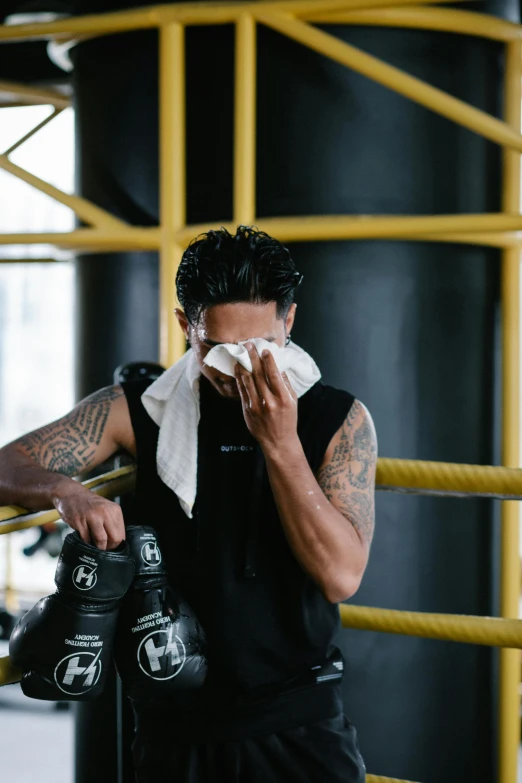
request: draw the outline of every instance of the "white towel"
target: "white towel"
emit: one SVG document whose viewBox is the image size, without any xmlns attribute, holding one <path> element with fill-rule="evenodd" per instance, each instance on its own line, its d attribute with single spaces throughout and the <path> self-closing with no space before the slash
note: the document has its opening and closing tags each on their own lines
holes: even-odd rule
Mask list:
<svg viewBox="0 0 522 783">
<path fill-rule="evenodd" d="M 164 483 L 175 492 L 185 513 L 191 518 L 197 490 L 197 434 L 200 417 L 200 405 L 199 388 L 201 371 L 193 352 L 190 348 L 183 357 L 148 387 L 141 399 L 148 414 L 159 427 L 157 455 L 157 466 L 158 474 Z M 283 348 L 262 338 L 251 338 L 259 353 L 266 348 L 271 351 L 281 372 L 285 371 L 299 398 L 321 378 L 320 370 L 310 355 L 293 342 Z M 204 362 L 227 375 L 234 375 L 233 368 L 236 360 L 248 370 L 252 370 L 249 354 L 244 346 L 246 340 L 237 344 L 231 343 L 216 345 L 206 356 Z"/>
</svg>

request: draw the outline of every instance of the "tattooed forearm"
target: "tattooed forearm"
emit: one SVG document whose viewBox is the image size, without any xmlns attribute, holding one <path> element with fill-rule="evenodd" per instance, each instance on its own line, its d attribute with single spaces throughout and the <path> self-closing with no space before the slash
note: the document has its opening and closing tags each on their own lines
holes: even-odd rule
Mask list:
<svg viewBox="0 0 522 783">
<path fill-rule="evenodd" d="M 324 494 L 351 523 L 361 537 L 370 543 L 373 535 L 374 523 L 374 479 L 377 449 L 376 440 L 371 420 L 364 407 L 356 400 L 353 404 L 341 430 L 330 461 L 319 471 L 318 482 Z"/>
<path fill-rule="evenodd" d="M 15 442 L 39 465 L 51 471 L 73 476 L 89 468 L 95 456 L 96 448 L 101 442 L 113 401 L 123 394 L 123 390 L 119 386 L 102 389 L 88 397 L 69 414 L 61 419 L 24 436 Z"/>
<path fill-rule="evenodd" d="M 339 497 L 342 504 L 341 511 L 352 524 L 361 537 L 370 542 L 373 536 L 374 524 L 374 506 L 373 499 L 368 494 L 360 492 L 354 492 L 350 494 L 340 493 Z"/>
</svg>

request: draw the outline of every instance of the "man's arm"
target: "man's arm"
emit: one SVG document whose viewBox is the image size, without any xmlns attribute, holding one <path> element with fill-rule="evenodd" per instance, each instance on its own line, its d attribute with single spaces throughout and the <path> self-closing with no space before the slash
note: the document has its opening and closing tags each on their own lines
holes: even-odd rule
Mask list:
<svg viewBox="0 0 522 783">
<path fill-rule="evenodd" d="M 246 424 L 262 447 L 266 461 L 270 482 L 281 521 L 290 546 L 304 570 L 314 579 L 327 599 L 336 603 L 351 597 L 358 589 L 367 564 L 374 525 L 373 498 L 377 450 L 375 431 L 370 415 L 362 404 L 355 400 L 345 422 L 331 440 L 316 479 L 309 465 L 297 432 L 297 397 L 285 373 L 280 373 L 270 351 L 261 359 L 254 347 L 248 348 L 253 369 L 251 374 L 237 363 L 236 373 Z"/>
<path fill-rule="evenodd" d="M 123 447 L 134 455 L 135 444 L 127 403 L 120 385 L 101 389 L 83 400 L 68 414 L 55 422 L 33 431 L 0 449 L 0 505 L 17 504 L 32 510 L 39 510 L 55 507 L 64 521 L 79 532 L 84 541 L 91 541 L 101 549 L 116 547 L 125 536 L 122 514 L 119 505 L 96 495 L 71 478 L 102 463 Z"/>
<path fill-rule="evenodd" d="M 371 417 L 362 404 L 356 401 L 342 426 L 331 441 L 316 480 L 298 439 L 289 447 L 265 451 L 268 473 L 281 520 L 291 547 L 302 566 L 320 587 L 325 597 L 334 604 L 352 597 L 359 587 L 367 564 L 374 526 L 374 502 L 373 498 L 376 455 L 376 437 Z"/>
<path fill-rule="evenodd" d="M 362 403 L 355 399 L 344 423 L 330 443 L 318 474 L 318 482 L 325 496 L 350 523 L 357 532 L 368 555 L 374 531 L 375 517 L 374 502 L 377 453 L 377 441 L 373 421 L 368 411 Z"/>
</svg>

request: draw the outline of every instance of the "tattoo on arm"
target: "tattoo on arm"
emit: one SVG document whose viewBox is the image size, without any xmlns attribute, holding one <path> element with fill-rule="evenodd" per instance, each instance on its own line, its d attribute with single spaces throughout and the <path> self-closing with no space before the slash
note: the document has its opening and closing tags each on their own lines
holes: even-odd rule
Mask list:
<svg viewBox="0 0 522 783">
<path fill-rule="evenodd" d="M 20 438 L 16 442 L 39 465 L 50 471 L 73 476 L 87 469 L 92 464 L 97 448 L 101 442 L 113 401 L 124 394 L 120 386 L 104 388 L 87 397 L 67 416 Z"/>
<path fill-rule="evenodd" d="M 339 440 L 335 447 L 330 462 L 321 469 L 318 476 L 318 482 L 324 494 L 351 523 L 362 538 L 371 543 L 374 527 L 374 479 L 377 449 L 373 428 L 363 406 L 355 400 L 342 427 Z"/>
</svg>

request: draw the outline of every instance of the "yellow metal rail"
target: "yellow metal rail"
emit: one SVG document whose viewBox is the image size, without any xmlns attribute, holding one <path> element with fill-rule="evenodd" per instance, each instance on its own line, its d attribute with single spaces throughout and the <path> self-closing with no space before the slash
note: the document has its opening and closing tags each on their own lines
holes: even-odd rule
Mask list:
<svg viewBox="0 0 522 783">
<path fill-rule="evenodd" d="M 503 251 L 501 271 L 502 291 L 502 341 L 503 345 L 502 382 L 502 460 L 505 465 L 517 468 L 520 464 L 520 353 L 521 349 L 520 330 L 520 248 L 510 248 Z M 520 741 L 520 656 L 514 650 L 501 650 L 500 657 L 499 743 L 499 781 L 516 781 L 518 760 L 514 750 Z M 501 615 L 507 618 L 518 617 L 520 594 L 520 539 L 520 503 L 506 502 L 502 504 L 501 531 Z M 516 133 L 520 133 L 522 100 L 521 81 L 521 66 L 522 48 L 519 40 L 506 45 L 506 69 L 504 99 L 504 112 L 506 121 Z M 503 208 L 506 213 L 521 214 L 521 156 L 510 149 L 505 149 L 503 156 Z"/>
<path fill-rule="evenodd" d="M 68 107 L 71 103 L 70 99 L 58 91 L 45 89 L 13 82 L 9 82 L 4 80 L 0 80 L 0 103 L 5 106 L 15 105 L 50 105 L 60 110 Z"/>
<path fill-rule="evenodd" d="M 520 247 L 522 243 L 522 218 L 518 215 L 492 214 L 480 215 L 402 216 L 342 215 L 334 216 L 258 217 L 253 221 L 260 229 L 277 236 L 283 242 L 376 239 L 462 243 L 500 247 Z M 79 229 L 69 232 L 11 233 L 0 233 L 0 245 L 25 244 L 50 244 L 56 247 L 91 252 L 118 252 L 129 249 L 140 250 L 162 250 L 161 228 L 123 226 L 107 229 Z M 222 222 L 218 223 L 190 224 L 173 233 L 172 238 L 177 245 L 184 246 L 194 237 L 210 228 L 223 226 L 235 232 L 236 222 Z"/>
<path fill-rule="evenodd" d="M 464 31 L 468 35 L 504 42 L 521 40 L 521 31 L 519 25 L 484 14 L 454 9 L 425 7 L 419 4 L 418 6 L 400 7 L 382 7 L 375 9 L 367 8 L 356 10 L 328 12 L 320 11 L 307 15 L 307 21 L 319 24 L 337 24 L 408 28 L 457 33 Z"/>
<path fill-rule="evenodd" d="M 302 21 L 420 27 L 481 36 L 507 42 L 521 40 L 521 26 L 478 13 L 435 7 L 428 0 L 422 4 L 398 0 L 281 0 L 277 2 L 262 0 L 254 3 L 217 3 L 169 5 L 69 19 L 45 24 L 0 27 L 0 41 L 97 35 L 154 27 L 160 28 L 161 46 L 160 66 L 161 100 L 161 230 L 130 227 L 82 199 L 65 194 L 34 178 L 30 183 L 67 205 L 97 229 L 82 229 L 65 234 L 0 234 L 0 244 L 41 243 L 91 252 L 161 249 L 161 350 L 162 360 L 180 356 L 185 344 L 171 312 L 177 301 L 172 280 L 184 245 L 204 227 L 185 225 L 184 118 L 184 83 L 183 26 L 237 22 L 237 48 L 234 177 L 234 222 L 255 223 L 284 241 L 379 238 L 473 243 L 504 247 L 519 246 L 522 223 L 517 215 L 467 216 L 315 216 L 308 218 L 258 218 L 255 213 L 255 27 L 258 20 L 428 107 L 505 146 L 522 150 L 522 139 L 512 123 L 498 120 Z M 5 91 L 11 89 L 14 96 L 24 93 L 26 100 L 42 101 L 46 93 L 23 85 L 3 83 Z M 69 100 L 48 90 L 49 104 L 62 108 Z M 29 174 L 4 161 L 4 168 L 28 181 Z"/>
<path fill-rule="evenodd" d="M 452 238 L 448 241 L 455 241 L 454 235 L 463 232 L 468 234 L 467 241 L 476 233 L 479 237 L 490 232 L 522 232 L 522 220 L 521 215 L 497 214 L 428 215 L 411 216 L 365 215 L 345 215 L 282 217 L 257 217 L 256 222 L 259 227 L 286 242 L 299 241 L 355 240 L 368 239 L 421 239 L 426 235 L 430 236 L 430 241 L 444 241 L 445 233 L 452 233 Z M 176 241 L 186 245 L 195 236 L 204 231 L 208 230 L 209 224 L 194 224 L 186 227 L 176 235 Z M 235 222 L 220 224 L 231 230 L 235 230 Z"/>
<path fill-rule="evenodd" d="M 256 15 L 259 21 L 281 33 L 338 62 L 463 126 L 497 143 L 522 151 L 522 136 L 507 124 L 423 81 L 406 73 L 400 69 L 385 63 L 381 60 L 311 25 L 282 14 L 258 12 Z"/>
<path fill-rule="evenodd" d="M 76 36 L 99 36 L 144 29 L 157 28 L 167 24 L 176 23 L 183 25 L 210 25 L 235 23 L 242 14 L 249 14 L 255 16 L 257 12 L 282 12 L 305 19 L 318 13 L 342 11 L 363 8 L 381 8 L 397 6 L 440 4 L 453 2 L 453 0 L 425 0 L 421 3 L 417 0 L 347 0 L 254 0 L 254 2 L 235 2 L 181 3 L 174 5 L 164 5 L 78 17 L 46 23 L 0 26 L 0 41 L 25 41 L 35 39 L 69 39 Z M 456 31 L 466 33 L 466 27 Z"/>
<path fill-rule="evenodd" d="M 40 130 L 44 127 L 64 110 L 61 108 L 55 108 L 51 114 L 39 123 L 23 136 L 14 143 L 6 150 L 4 152 L 2 157 L 6 158 Z"/>
<path fill-rule="evenodd" d="M 236 26 L 235 95 L 234 158 L 234 177 L 233 210 L 235 224 L 252 225 L 256 219 L 256 99 L 257 92 L 256 69 L 256 23 L 253 16 L 246 13 L 239 17 Z"/>
<path fill-rule="evenodd" d="M 174 307 L 177 303 L 175 279 L 183 248 L 179 244 L 176 235 L 186 224 L 186 147 L 185 116 L 186 107 L 185 88 L 185 30 L 179 23 L 174 22 L 162 27 L 160 31 L 160 147 L 161 151 L 160 182 L 160 209 L 161 225 L 160 242 L 160 363 L 168 367 L 185 352 L 185 339 L 174 316 Z"/>
<path fill-rule="evenodd" d="M 66 193 L 58 188 L 43 180 L 10 161 L 7 155 L 1 155 L 0 160 L 0 168 L 19 179 L 73 210 L 79 218 L 90 224 L 99 228 L 108 228 L 121 229 L 125 227 L 125 223 L 86 199 Z"/>
</svg>

